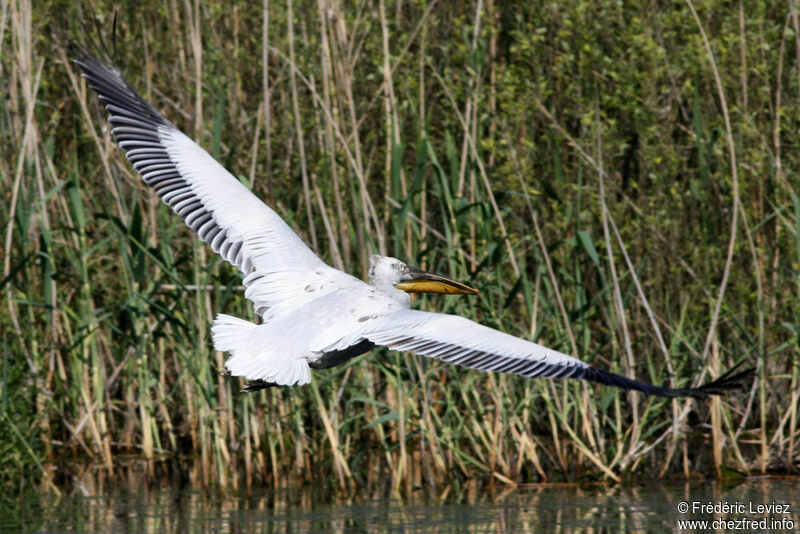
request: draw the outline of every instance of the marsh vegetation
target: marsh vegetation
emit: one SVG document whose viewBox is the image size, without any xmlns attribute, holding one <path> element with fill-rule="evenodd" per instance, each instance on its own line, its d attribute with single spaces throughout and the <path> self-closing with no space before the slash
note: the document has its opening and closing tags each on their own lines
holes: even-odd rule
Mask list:
<svg viewBox="0 0 800 534">
<path fill-rule="evenodd" d="M 245 2 L 93 2 L 103 36 L 110 44 L 113 13 L 117 14 L 116 50 L 131 85 L 273 207 L 330 265 L 364 277 L 369 252 L 387 253 L 481 289 L 477 298 L 420 298 L 419 307 L 459 314 L 641 380 L 677 386 L 705 382 L 740 361 L 756 367 L 758 378 L 743 391 L 708 401 L 666 400 L 571 381 L 557 382 L 473 372 L 402 353 L 377 351 L 315 376 L 310 386 L 242 394 L 240 381 L 220 375 L 224 355 L 212 351 L 208 327 L 217 311 L 252 318 L 237 272 L 211 254 L 141 182 L 109 136 L 103 111 L 59 43 L 92 14 L 73 2 L 4 0 L 0 2 L 0 226 L 3 230 L 0 403 L 0 478 L 6 488 L 44 487 L 54 491 L 72 477 L 63 462 L 96 462 L 111 472 L 122 455 L 153 459 L 153 473 L 192 464 L 198 483 L 243 488 L 293 479 L 344 491 L 362 487 L 406 495 L 421 487 L 441 495 L 471 480 L 494 484 L 587 479 L 622 480 L 791 471 L 797 468 L 800 301 L 799 129 L 800 32 L 796 2 L 627 2 L 604 6 L 587 0 L 531 2 Z"/>
</svg>

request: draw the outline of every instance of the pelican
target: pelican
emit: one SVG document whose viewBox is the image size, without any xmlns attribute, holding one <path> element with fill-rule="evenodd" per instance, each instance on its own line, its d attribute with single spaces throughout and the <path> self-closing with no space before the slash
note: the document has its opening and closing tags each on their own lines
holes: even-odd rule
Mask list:
<svg viewBox="0 0 800 534">
<path fill-rule="evenodd" d="M 734 373 L 735 368 L 710 383 L 695 388 L 671 388 L 640 382 L 593 366 L 571 356 L 478 324 L 463 317 L 411 309 L 409 293 L 418 292 L 463 295 L 477 294 L 477 289 L 411 266 L 396 258 L 374 255 L 370 257 L 368 283 L 327 265 L 301 240 L 283 220 L 215 160 L 148 103 L 128 84 L 108 52 L 94 45 L 72 49 L 73 58 L 88 83 L 104 104 L 114 138 L 144 182 L 216 253 L 243 273 L 244 296 L 252 302 L 256 313 L 262 317 L 261 325 L 219 313 L 211 329 L 215 349 L 230 354 L 224 365 L 225 373 L 250 380 L 244 391 L 254 391 L 265 387 L 309 384 L 312 370 L 334 367 L 377 346 L 414 353 L 472 369 L 535 377 L 580 379 L 666 397 L 716 395 L 737 387 L 750 370 Z"/>
</svg>

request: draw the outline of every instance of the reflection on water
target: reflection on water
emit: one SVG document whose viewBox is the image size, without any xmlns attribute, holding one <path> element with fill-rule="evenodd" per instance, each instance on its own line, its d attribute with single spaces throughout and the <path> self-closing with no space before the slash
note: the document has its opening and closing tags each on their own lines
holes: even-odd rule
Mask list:
<svg viewBox="0 0 800 534">
<path fill-rule="evenodd" d="M 645 486 L 569 485 L 539 485 L 509 490 L 476 490 L 442 500 L 420 497 L 403 501 L 352 499 L 345 502 L 323 503 L 309 491 L 251 491 L 248 495 L 210 496 L 206 493 L 172 488 L 150 489 L 115 489 L 92 495 L 78 495 L 23 500 L 16 513 L 6 509 L 0 520 L 0 532 L 9 530 L 115 532 L 131 531 L 175 533 L 200 532 L 411 532 L 438 533 L 461 532 L 681 532 L 679 520 L 704 520 L 711 521 L 743 519 L 769 521 L 770 532 L 787 532 L 800 528 L 800 482 L 796 479 L 747 479 L 733 487 L 710 482 L 684 484 L 653 484 Z M 701 530 L 700 525 L 683 525 L 684 531 Z M 742 531 L 762 531 L 758 523 Z M 758 514 L 758 505 L 771 507 Z M 681 513 L 682 503 L 689 507 L 688 513 Z M 737 524 L 718 525 L 734 530 Z M 790 505 L 788 511 L 773 505 Z"/>
</svg>

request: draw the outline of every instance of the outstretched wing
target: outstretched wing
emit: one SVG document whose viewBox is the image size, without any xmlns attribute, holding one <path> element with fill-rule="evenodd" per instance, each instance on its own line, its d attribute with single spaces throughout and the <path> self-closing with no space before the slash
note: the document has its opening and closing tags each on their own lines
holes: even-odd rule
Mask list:
<svg viewBox="0 0 800 534">
<path fill-rule="evenodd" d="M 100 59 L 84 49 L 72 53 L 90 86 L 105 104 L 114 137 L 146 184 L 154 190 L 214 252 L 235 266 L 244 274 L 245 296 L 254 302 L 256 312 L 263 315 L 270 309 L 278 307 L 294 307 L 340 285 L 350 283 L 353 278 L 328 266 L 314 254 L 285 222 L 206 152 L 179 130 L 140 96 L 125 80 L 120 70 L 109 61 Z"/>
<path fill-rule="evenodd" d="M 536 377 L 581 379 L 666 397 L 690 396 L 701 397 L 740 387 L 739 381 L 751 374 L 753 370 L 747 370 L 734 374 L 732 370 L 714 381 L 697 388 L 668 388 L 640 382 L 597 368 L 568 355 L 476 323 L 458 316 L 406 309 L 400 309 L 390 315 L 375 320 L 376 324 L 363 333 L 363 337 L 373 343 L 386 346 L 391 349 L 409 351 L 446 362 L 478 370 L 511 373 L 530 378 Z"/>
</svg>

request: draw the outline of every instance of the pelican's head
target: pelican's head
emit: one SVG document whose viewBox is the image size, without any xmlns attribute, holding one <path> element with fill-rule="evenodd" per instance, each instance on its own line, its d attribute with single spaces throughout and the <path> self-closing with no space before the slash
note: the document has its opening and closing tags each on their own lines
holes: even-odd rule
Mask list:
<svg viewBox="0 0 800 534">
<path fill-rule="evenodd" d="M 370 257 L 369 281 L 371 285 L 388 293 L 392 293 L 396 289 L 409 293 L 467 294 L 472 295 L 477 294 L 478 290 L 441 276 L 410 266 L 396 258 L 376 255 Z"/>
</svg>

